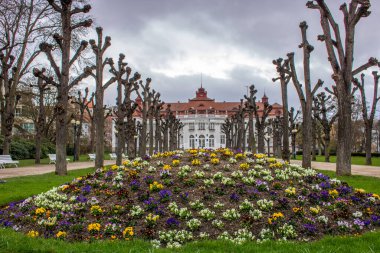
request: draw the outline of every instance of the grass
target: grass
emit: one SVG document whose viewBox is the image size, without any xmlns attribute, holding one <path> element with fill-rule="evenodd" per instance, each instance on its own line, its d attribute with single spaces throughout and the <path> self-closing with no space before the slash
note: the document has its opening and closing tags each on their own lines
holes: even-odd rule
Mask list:
<svg viewBox="0 0 380 253">
<path fill-rule="evenodd" d="M 35 164 L 35 160 L 33 159 L 25 159 L 23 160 L 19 160 L 19 167 L 34 166 Z M 79 158 L 79 162 L 84 162 L 89 161 L 89 158 L 87 154 L 81 154 Z M 41 164 L 49 164 L 49 158 L 43 158 L 45 159 L 41 159 Z M 110 159 L 109 154 L 105 154 L 104 158 L 105 160 L 109 160 Z M 70 162 L 74 161 L 73 160 L 73 156 L 68 156 L 66 157 L 70 159 Z M 8 167 L 13 167 L 12 165 L 8 165 Z"/>
<path fill-rule="evenodd" d="M 352 156 L 351 159 L 351 164 L 356 165 L 365 165 L 365 157 L 356 156 Z M 372 165 L 370 166 L 380 166 L 380 157 L 372 157 Z M 323 162 L 325 161 L 325 157 L 323 156 L 317 156 L 316 159 L 317 162 Z M 330 162 L 332 163 L 336 163 L 336 156 L 330 156 Z M 302 156 L 301 155 L 297 155 L 296 158 L 296 160 L 302 160 Z M 290 158 L 293 159 L 293 158 L 294 157 Z"/>
<path fill-rule="evenodd" d="M 0 228 L 0 252 L 77 252 L 158 252 L 256 252 L 262 252 L 277 253 L 284 252 L 307 253 L 315 252 L 324 253 L 336 253 L 341 252 L 348 253 L 355 252 L 367 253 L 380 252 L 380 231 L 367 233 L 361 236 L 349 237 L 335 237 L 327 236 L 321 240 L 314 242 L 307 243 L 291 242 L 269 242 L 261 244 L 253 243 L 248 243 L 238 246 L 229 242 L 219 240 L 194 242 L 186 244 L 180 249 L 152 249 L 150 243 L 140 240 L 135 240 L 130 242 L 122 241 L 95 241 L 90 243 L 84 242 L 69 243 L 52 239 L 33 239 L 9 229 L 4 229 Z M 23 199 L 69 181 L 77 177 L 95 170 L 90 168 L 81 170 L 69 171 L 68 175 L 63 177 L 57 176 L 52 173 L 41 175 L 20 177 L 7 179 L 7 183 L 0 185 L 0 207 L 10 202 Z M 372 192 L 380 193 L 380 178 L 361 176 L 337 177 L 355 187 L 359 187 Z M 323 173 L 335 177 L 335 173 L 330 171 L 323 171 Z"/>
<path fill-rule="evenodd" d="M 69 182 L 73 179 L 80 176 L 94 171 L 93 167 L 88 169 L 74 170 L 68 171 L 68 175 L 64 176 L 57 176 L 53 173 L 49 173 L 40 175 L 18 177 L 10 178 L 6 179 L 6 183 L 0 185 L 0 206 L 6 205 L 7 203 L 24 199 L 28 197 L 48 190 L 55 186 L 58 186 L 67 182 Z"/>
<path fill-rule="evenodd" d="M 0 229 L 0 250 L 5 253 L 12 252 L 54 252 L 58 253 L 62 252 L 132 252 L 153 252 L 151 253 L 172 252 L 205 253 L 214 252 L 257 252 L 280 253 L 284 252 L 307 253 L 315 252 L 322 253 L 336 253 L 340 252 L 349 253 L 369 253 L 380 252 L 380 232 L 372 232 L 356 237 L 326 237 L 319 241 L 309 243 L 305 242 L 301 243 L 289 242 L 267 242 L 262 244 L 252 243 L 248 243 L 241 245 L 236 245 L 229 242 L 220 240 L 195 242 L 186 244 L 180 249 L 152 249 L 150 243 L 140 240 L 135 240 L 130 242 L 122 241 L 97 241 L 89 243 L 84 242 L 78 243 L 69 243 L 52 239 L 32 239 L 13 231 L 10 229 Z"/>
<path fill-rule="evenodd" d="M 334 177 L 346 182 L 351 186 L 355 187 L 356 188 L 362 188 L 366 190 L 367 192 L 371 192 L 375 193 L 380 194 L 380 178 L 375 177 L 363 176 L 356 175 L 350 176 L 336 176 L 336 172 L 330 171 L 320 170 L 322 173 L 331 177 Z"/>
</svg>

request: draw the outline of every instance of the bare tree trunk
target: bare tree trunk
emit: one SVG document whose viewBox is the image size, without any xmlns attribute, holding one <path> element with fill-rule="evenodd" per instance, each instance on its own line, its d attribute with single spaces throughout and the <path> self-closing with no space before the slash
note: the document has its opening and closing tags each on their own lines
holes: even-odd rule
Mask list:
<svg viewBox="0 0 380 253">
<path fill-rule="evenodd" d="M 257 128 L 258 144 L 258 153 L 263 153 L 264 155 L 265 151 L 265 147 L 264 149 L 265 144 L 264 135 L 264 129 L 261 127 L 257 127 L 256 130 Z"/>
<path fill-rule="evenodd" d="M 95 130 L 96 132 L 95 128 L 95 124 L 94 120 L 91 121 L 90 134 L 90 139 L 88 149 L 91 153 L 94 152 L 95 148 Z"/>
<path fill-rule="evenodd" d="M 366 126 L 365 129 L 365 145 L 366 161 L 366 165 L 372 165 L 371 152 L 372 154 L 372 127 Z"/>
<path fill-rule="evenodd" d="M 283 110 L 282 129 L 282 147 L 283 145 L 282 152 L 282 159 L 286 161 L 290 161 L 289 137 L 289 120 L 288 101 L 287 89 L 287 85 L 284 81 L 284 84 L 281 85 L 282 89 L 282 96 Z"/>
<path fill-rule="evenodd" d="M 157 152 L 161 152 L 160 145 L 161 136 L 160 132 L 161 132 L 160 120 L 161 119 L 157 118 L 155 120 L 155 151 Z"/>
<path fill-rule="evenodd" d="M 153 155 L 154 145 L 154 135 L 153 116 L 152 111 L 149 116 L 149 155 Z"/>
<path fill-rule="evenodd" d="M 324 141 L 325 142 L 324 149 L 325 162 L 330 162 L 330 136 L 328 135 L 329 136 L 325 136 Z"/>
<path fill-rule="evenodd" d="M 316 161 L 317 160 L 316 157 L 317 153 L 316 155 L 316 147 L 317 135 L 316 130 L 317 132 L 315 121 L 316 120 L 312 119 L 312 135 L 311 133 L 312 137 L 312 161 Z"/>
<path fill-rule="evenodd" d="M 164 152 L 168 151 L 168 128 L 166 127 L 164 128 L 163 137 L 163 150 Z"/>
<path fill-rule="evenodd" d="M 121 121 L 119 118 L 116 123 L 118 131 L 117 136 L 118 140 L 118 144 L 116 148 L 116 152 L 117 156 L 116 161 L 116 165 L 120 166 L 121 164 L 122 166 L 122 156 L 123 150 L 125 146 L 125 142 L 126 138 L 125 135 L 125 131 L 123 131 L 124 125 L 124 120 Z M 129 156 L 129 153 L 128 154 Z"/>
</svg>

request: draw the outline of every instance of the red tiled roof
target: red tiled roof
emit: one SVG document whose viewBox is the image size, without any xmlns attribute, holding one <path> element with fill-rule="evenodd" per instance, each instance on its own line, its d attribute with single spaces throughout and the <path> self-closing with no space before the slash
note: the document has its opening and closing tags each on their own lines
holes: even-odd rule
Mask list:
<svg viewBox="0 0 380 253">
<path fill-rule="evenodd" d="M 215 100 L 207 97 L 207 92 L 201 86 L 196 93 L 196 98 L 191 99 L 187 102 L 179 102 L 171 103 L 169 102 L 164 105 L 163 112 L 166 108 L 169 103 L 171 106 L 171 110 L 179 114 L 186 114 L 192 111 L 206 111 L 215 110 L 214 114 L 227 114 L 229 115 L 236 111 L 241 103 L 239 102 L 215 102 Z M 282 115 L 282 106 L 277 103 L 272 104 L 273 109 L 269 115 L 277 115 L 279 111 Z M 259 114 L 262 112 L 264 105 L 262 102 L 256 102 L 258 108 Z"/>
</svg>

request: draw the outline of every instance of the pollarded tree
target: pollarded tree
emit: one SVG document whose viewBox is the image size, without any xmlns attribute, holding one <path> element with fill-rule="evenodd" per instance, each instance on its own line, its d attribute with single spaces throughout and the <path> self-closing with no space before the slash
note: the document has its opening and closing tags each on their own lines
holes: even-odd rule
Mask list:
<svg viewBox="0 0 380 253">
<path fill-rule="evenodd" d="M 317 38 L 325 43 L 329 61 L 333 72 L 332 77 L 335 83 L 337 91 L 338 109 L 339 118 L 338 122 L 337 159 L 337 166 L 336 171 L 338 175 L 351 175 L 351 151 L 352 147 L 351 136 L 352 131 L 351 122 L 351 100 L 346 98 L 351 97 L 353 77 L 369 67 L 379 64 L 375 58 L 370 58 L 368 62 L 354 69 L 354 50 L 356 26 L 361 19 L 370 15 L 370 0 L 351 0 L 349 4 L 344 3 L 339 7 L 343 14 L 343 33 L 341 33 L 340 26 L 336 21 L 333 15 L 324 0 L 318 0 L 314 1 L 307 1 L 307 8 L 319 10 L 320 16 L 320 21 L 323 32 L 324 33 Z"/>
<path fill-rule="evenodd" d="M 257 107 L 256 102 L 256 95 L 257 91 L 254 86 L 255 85 L 251 85 L 249 89 L 249 96 L 244 96 L 246 100 L 245 106 L 248 114 L 248 144 L 249 150 L 253 152 L 254 153 L 256 153 L 256 142 L 254 134 L 254 127 L 253 123 L 254 109 L 255 108 Z"/>
<path fill-rule="evenodd" d="M 228 148 L 232 148 L 232 133 L 233 125 L 232 121 L 228 118 L 226 118 L 225 122 L 221 125 L 222 133 L 224 133 L 226 137 L 226 147 Z"/>
<path fill-rule="evenodd" d="M 282 142 L 283 146 L 282 153 L 282 159 L 286 161 L 290 161 L 289 138 L 289 123 L 288 100 L 288 89 L 287 91 L 288 84 L 291 78 L 290 72 L 289 59 L 284 60 L 281 58 L 276 59 L 278 60 L 273 60 L 273 64 L 276 66 L 276 70 L 279 76 L 271 80 L 274 82 L 280 79 L 283 108 L 283 114 L 282 127 L 283 133 L 282 138 L 283 136 Z"/>
<path fill-rule="evenodd" d="M 272 105 L 269 105 L 268 101 L 263 101 L 263 106 L 261 111 L 259 114 L 259 107 L 257 106 L 253 108 L 256 121 L 255 125 L 256 127 L 258 142 L 258 152 L 261 153 L 265 153 L 265 139 L 264 139 L 266 123 L 266 119 L 268 118 L 269 114 L 272 110 Z"/>
<path fill-rule="evenodd" d="M 325 92 L 321 92 L 316 96 L 314 98 L 315 118 L 318 120 L 322 127 L 323 133 L 323 144 L 324 150 L 325 162 L 330 162 L 330 146 L 331 138 L 330 136 L 333 125 L 338 117 L 338 114 L 335 109 L 335 105 L 333 104 L 333 100 L 332 95 L 326 96 Z"/>
<path fill-rule="evenodd" d="M 46 101 L 49 96 L 46 92 L 51 91 L 51 87 L 41 78 L 37 78 L 37 84 L 30 84 L 30 87 L 36 88 L 37 92 L 38 93 L 34 95 L 37 97 L 37 106 L 38 104 L 37 114 L 34 120 L 35 122 L 35 146 L 36 150 L 35 161 L 36 164 L 40 164 L 42 139 L 47 136 L 47 132 L 49 127 L 53 122 L 55 118 L 54 112 L 48 120 L 47 115 L 47 108 Z M 45 72 L 45 69 L 40 70 Z"/>
<path fill-rule="evenodd" d="M 128 153 L 129 158 L 133 158 L 135 153 L 134 141 L 135 131 L 135 124 L 133 120 L 133 114 L 137 108 L 137 104 L 131 99 L 131 95 L 139 88 L 137 82 L 142 76 L 137 72 L 131 77 L 132 70 L 124 61 L 125 55 L 120 53 L 117 68 L 115 68 L 113 60 L 109 60 L 110 67 L 111 67 L 110 71 L 114 76 L 116 80 L 117 84 L 117 93 L 116 104 L 117 108 L 114 112 L 116 119 L 116 124 L 117 136 L 118 144 L 116 148 L 116 156 L 117 154 L 116 164 L 120 166 L 122 163 L 122 154 L 125 147 L 125 143 L 127 140 Z M 125 124 L 125 120 L 127 121 Z"/>
<path fill-rule="evenodd" d="M 274 156 L 280 158 L 282 153 L 281 151 L 282 143 L 281 138 L 283 134 L 283 129 L 282 131 L 283 122 L 282 124 L 283 119 L 278 115 L 276 117 L 269 120 L 269 125 L 271 126 L 273 139 L 273 152 Z"/>
<path fill-rule="evenodd" d="M 152 110 L 152 114 L 154 118 L 155 124 L 155 142 L 154 146 L 156 151 L 162 151 L 161 144 L 162 144 L 161 125 L 161 120 L 162 114 L 161 116 L 161 111 L 165 103 L 160 101 L 158 98 L 157 100 L 153 100 Z"/>
<path fill-rule="evenodd" d="M 295 65 L 294 56 L 293 52 L 288 54 L 288 59 L 290 66 L 290 73 L 291 77 L 299 98 L 301 106 L 303 119 L 302 124 L 302 147 L 303 151 L 302 164 L 303 167 L 307 168 L 311 167 L 311 156 L 312 134 L 312 108 L 313 98 L 318 89 L 324 83 L 319 79 L 317 83 L 312 90 L 311 88 L 310 67 L 310 54 L 315 48 L 311 45 L 310 45 L 307 39 L 307 24 L 305 21 L 300 23 L 300 27 L 302 36 L 302 43 L 298 46 L 303 49 L 303 64 L 304 78 L 305 82 L 304 89 L 299 81 Z"/>
<path fill-rule="evenodd" d="M 149 109 L 148 118 L 149 116 L 149 155 L 153 155 L 154 148 L 158 151 L 158 145 L 157 141 L 155 146 L 154 140 L 160 138 L 158 137 L 160 136 L 156 135 L 158 131 L 156 130 L 155 132 L 154 127 L 154 121 L 156 117 L 156 110 L 159 110 L 158 113 L 160 112 L 161 108 L 160 104 L 162 103 L 160 99 L 160 92 L 159 94 L 158 92 L 153 95 Z M 156 125 L 156 129 L 160 126 Z"/>
<path fill-rule="evenodd" d="M 151 92 L 150 89 L 151 82 L 151 78 L 147 78 L 145 84 L 141 83 L 140 81 L 140 86 L 142 90 L 140 93 L 138 88 L 136 91 L 137 93 L 142 102 L 141 108 L 139 108 L 141 113 L 142 119 L 142 127 L 139 138 L 139 156 L 142 157 L 146 154 L 147 144 L 147 137 L 148 121 L 149 111 L 155 91 Z"/>
<path fill-rule="evenodd" d="M 364 79 L 365 75 L 361 73 L 361 81 L 355 78 L 354 80 L 354 84 L 359 90 L 361 95 L 362 111 L 362 115 L 365 127 L 365 143 L 366 161 L 366 165 L 371 165 L 372 163 L 371 155 L 372 141 L 372 133 L 377 103 L 379 102 L 380 96 L 378 96 L 379 76 L 377 71 L 373 71 L 374 85 L 374 91 L 371 108 L 369 113 L 368 113 L 366 96 L 365 91 L 365 84 Z"/>
<path fill-rule="evenodd" d="M 243 105 L 243 99 L 241 99 L 240 104 L 235 114 L 233 119 L 234 119 L 235 126 L 236 140 L 234 148 L 237 149 L 244 149 L 244 140 L 245 122 L 245 118 L 246 110 Z"/>
<path fill-rule="evenodd" d="M 161 124 L 160 122 L 161 127 L 162 141 L 162 151 L 164 152 L 168 151 L 168 142 L 169 138 L 168 134 L 170 125 L 170 114 L 172 114 L 171 108 L 171 104 L 167 104 L 167 106 L 165 110 L 165 113 L 161 119 Z"/>
<path fill-rule="evenodd" d="M 99 168 L 103 167 L 104 159 L 104 134 L 105 120 L 104 93 L 107 88 L 116 81 L 115 75 L 108 79 L 105 83 L 103 74 L 105 67 L 111 63 L 112 59 L 107 58 L 103 59 L 104 54 L 111 44 L 111 38 L 107 35 L 103 41 L 103 31 L 102 27 L 96 27 L 97 37 L 97 43 L 94 39 L 89 41 L 96 60 L 96 69 L 95 74 L 92 74 L 96 82 L 95 96 L 94 105 L 93 122 L 95 127 L 96 137 L 96 152 L 95 167 Z"/>
<path fill-rule="evenodd" d="M 66 151 L 67 139 L 67 121 L 68 99 L 69 91 L 80 82 L 91 74 L 94 67 L 86 67 L 82 73 L 75 78 L 72 78 L 71 69 L 88 45 L 88 41 L 82 41 L 73 56 L 71 56 L 72 37 L 73 33 L 76 29 L 82 29 L 91 26 L 92 20 L 86 19 L 76 23 L 73 23 L 74 16 L 81 13 L 88 13 L 92 7 L 89 4 L 82 7 L 73 4 L 73 0 L 60 0 L 60 6 L 55 0 L 47 0 L 53 9 L 60 15 L 60 24 L 61 34 L 56 33 L 53 37 L 61 53 L 59 65 L 53 55 L 53 45 L 44 42 L 40 44 L 40 50 L 44 52 L 55 74 L 56 80 L 51 76 L 46 76 L 43 72 L 36 68 L 32 71 L 36 77 L 42 78 L 48 83 L 54 85 L 57 89 L 57 103 L 55 108 L 56 118 L 56 154 L 57 156 L 55 173 L 59 175 L 67 175 Z"/>
<path fill-rule="evenodd" d="M 78 106 L 79 112 L 79 124 L 77 127 L 77 131 L 73 134 L 76 134 L 75 138 L 74 147 L 74 157 L 73 161 L 79 161 L 80 151 L 80 138 L 82 134 L 82 130 L 85 112 L 88 110 L 90 104 L 93 103 L 94 96 L 93 92 L 89 97 L 89 90 L 87 86 L 85 89 L 85 93 L 84 96 L 80 90 L 77 92 L 77 96 L 72 96 L 71 99 L 71 103 L 72 103 Z"/>
</svg>

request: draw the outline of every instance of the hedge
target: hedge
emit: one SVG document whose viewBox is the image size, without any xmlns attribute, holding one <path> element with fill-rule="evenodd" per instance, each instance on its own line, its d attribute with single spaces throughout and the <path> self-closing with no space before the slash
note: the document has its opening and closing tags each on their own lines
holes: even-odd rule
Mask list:
<svg viewBox="0 0 380 253">
<path fill-rule="evenodd" d="M 12 140 L 10 148 L 10 154 L 12 158 L 13 159 L 17 160 L 30 159 L 35 159 L 35 152 L 36 154 L 35 142 L 33 141 L 22 139 L 18 139 L 16 138 Z M 47 154 L 54 153 L 55 153 L 55 145 L 52 143 L 47 141 L 43 141 L 41 147 L 41 158 L 46 158 Z M 0 152 L 2 155 L 2 148 L 3 138 L 0 138 Z"/>
</svg>

